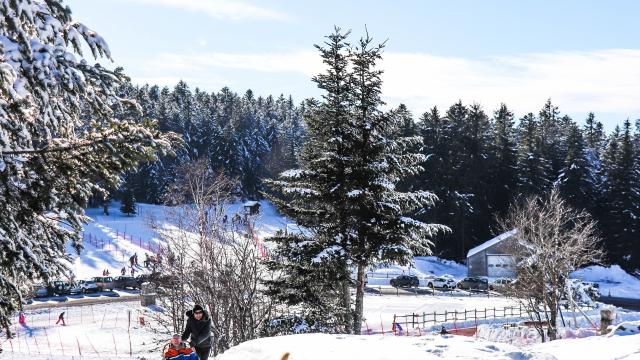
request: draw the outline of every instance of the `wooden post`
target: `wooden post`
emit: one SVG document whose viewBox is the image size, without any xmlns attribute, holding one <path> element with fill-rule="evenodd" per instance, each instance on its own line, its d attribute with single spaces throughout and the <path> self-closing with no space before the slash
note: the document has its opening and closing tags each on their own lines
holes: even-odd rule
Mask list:
<svg viewBox="0 0 640 360">
<path fill-rule="evenodd" d="M 131 310 L 128 310 L 128 328 L 127 333 L 128 331 L 128 337 L 130 349 L 130 356 L 132 356 L 132 350 L 131 337 L 130 333 L 131 317 Z"/>
<path fill-rule="evenodd" d="M 103 328 L 105 317 L 106 317 L 107 307 L 105 307 L 105 309 L 102 320 L 101 325 L 101 329 Z"/>
<path fill-rule="evenodd" d="M 600 331 L 601 335 L 607 334 L 609 331 L 608 327 L 613 324 L 614 318 L 614 312 L 610 309 L 601 309 L 600 312 L 601 317 L 600 326 Z"/>
<path fill-rule="evenodd" d="M 90 340 L 87 334 L 85 332 L 85 336 L 87 339 L 94 352 L 98 355 L 99 358 L 100 356 L 100 354 L 99 353 L 94 346 Z"/>
<path fill-rule="evenodd" d="M 82 357 L 81 349 L 80 346 L 79 341 L 77 335 L 76 337 L 77 345 L 80 358 L 81 357 Z"/>
<path fill-rule="evenodd" d="M 61 337 L 60 332 L 58 329 L 59 340 L 60 342 L 62 355 L 65 356 L 64 349 L 64 348 Z"/>
<path fill-rule="evenodd" d="M 41 354 L 39 347 L 39 345 L 37 341 L 37 337 L 34 336 L 33 338 L 36 345 L 36 347 L 38 354 Z"/>
<path fill-rule="evenodd" d="M 44 330 L 46 338 L 49 351 L 49 354 L 52 354 L 52 351 L 49 338 L 48 339 L 48 334 L 46 330 L 46 327 Z"/>
<path fill-rule="evenodd" d="M 114 346 L 115 353 L 116 359 L 118 355 L 117 352 L 117 348 L 115 340 L 115 337 L 113 333 L 112 334 L 112 338 Z"/>
</svg>

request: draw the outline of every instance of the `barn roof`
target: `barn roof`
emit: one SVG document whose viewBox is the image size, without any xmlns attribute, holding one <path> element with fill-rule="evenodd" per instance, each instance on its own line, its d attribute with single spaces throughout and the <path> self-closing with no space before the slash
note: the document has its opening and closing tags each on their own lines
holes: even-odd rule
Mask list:
<svg viewBox="0 0 640 360">
<path fill-rule="evenodd" d="M 517 233 L 517 229 L 514 229 L 507 232 L 501 234 L 473 248 L 468 251 L 467 258 L 468 258 L 506 239 L 509 238 Z"/>
<path fill-rule="evenodd" d="M 252 207 L 260 204 L 259 203 L 258 201 L 248 201 L 243 204 L 244 207 Z"/>
</svg>

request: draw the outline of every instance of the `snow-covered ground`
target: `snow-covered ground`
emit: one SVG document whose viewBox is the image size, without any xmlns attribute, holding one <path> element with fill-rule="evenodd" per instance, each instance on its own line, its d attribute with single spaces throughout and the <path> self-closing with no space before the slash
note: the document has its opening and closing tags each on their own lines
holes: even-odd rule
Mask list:
<svg viewBox="0 0 640 360">
<path fill-rule="evenodd" d="M 595 265 L 573 272 L 572 277 L 587 281 L 598 283 L 601 295 L 605 296 L 609 296 L 640 299 L 640 279 L 637 278 L 627 273 L 617 265 L 613 265 L 609 267 Z"/>
<path fill-rule="evenodd" d="M 129 257 L 135 253 L 139 255 L 139 262 L 143 262 L 145 253 L 152 254 L 153 250 L 162 244 L 162 240 L 150 225 L 154 221 L 158 226 L 169 228 L 173 226 L 167 218 L 165 205 L 137 204 L 139 213 L 135 216 L 127 216 L 119 211 L 119 203 L 113 203 L 110 207 L 108 216 L 103 215 L 102 208 L 91 208 L 86 210 L 87 215 L 92 219 L 85 227 L 83 235 L 85 239 L 84 248 L 79 256 L 70 248 L 69 252 L 75 257 L 71 267 L 77 279 L 90 278 L 96 276 L 101 276 L 104 269 L 108 269 L 111 275 L 120 275 L 120 270 L 123 266 L 127 266 Z M 255 233 L 261 238 L 274 234 L 278 230 L 284 229 L 288 222 L 285 218 L 278 214 L 275 208 L 268 201 L 261 201 L 260 215 L 256 219 Z M 225 211 L 229 218 L 238 213 L 242 214 L 242 202 L 236 202 L 228 205 Z M 99 247 L 94 246 L 89 239 L 98 241 Z"/>
<path fill-rule="evenodd" d="M 304 334 L 260 339 L 244 343 L 231 349 L 221 356 L 219 360 L 278 360 L 286 352 L 290 353 L 290 360 L 352 360 L 356 359 L 377 360 L 420 359 L 504 359 L 552 360 L 595 359 L 601 360 L 612 359 L 640 359 L 640 335 L 604 337 L 592 337 L 580 339 L 560 340 L 549 343 L 522 348 L 507 344 L 488 341 L 471 337 L 447 335 L 424 335 L 419 337 L 405 336 L 358 336 L 315 334 Z"/>
<path fill-rule="evenodd" d="M 514 301 L 503 297 L 499 297 L 482 295 L 476 296 L 464 295 L 460 296 L 438 295 L 401 295 L 397 296 L 393 295 L 378 295 L 366 294 L 364 300 L 364 315 L 366 322 L 365 326 L 376 332 L 381 330 L 390 331 L 393 321 L 395 315 L 421 314 L 425 313 L 430 314 L 436 313 L 441 314 L 447 311 L 449 312 L 469 310 L 480 310 L 498 308 L 498 309 L 510 306 L 517 306 Z"/>
</svg>

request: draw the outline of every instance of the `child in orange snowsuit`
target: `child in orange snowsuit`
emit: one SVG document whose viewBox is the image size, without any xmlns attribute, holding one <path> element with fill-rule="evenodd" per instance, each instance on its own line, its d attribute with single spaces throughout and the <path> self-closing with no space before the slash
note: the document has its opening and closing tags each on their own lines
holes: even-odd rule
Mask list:
<svg viewBox="0 0 640 360">
<path fill-rule="evenodd" d="M 167 359 L 173 358 L 178 356 L 183 355 L 182 359 L 189 359 L 192 357 L 197 358 L 190 347 L 188 347 L 186 343 L 182 342 L 181 335 L 175 334 L 168 345 L 166 350 L 163 355 Z"/>
</svg>

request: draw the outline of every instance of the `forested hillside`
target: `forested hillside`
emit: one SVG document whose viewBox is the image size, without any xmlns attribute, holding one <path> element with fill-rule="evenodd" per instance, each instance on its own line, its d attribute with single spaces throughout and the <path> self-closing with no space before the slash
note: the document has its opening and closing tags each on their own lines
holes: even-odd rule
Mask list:
<svg viewBox="0 0 640 360">
<path fill-rule="evenodd" d="M 463 259 L 470 248 L 490 238 L 495 233 L 495 217 L 505 214 L 510 204 L 521 196 L 545 193 L 556 185 L 572 206 L 588 210 L 598 221 L 609 259 L 630 269 L 639 267 L 640 244 L 634 237 L 640 230 L 638 222 L 640 185 L 638 174 L 640 147 L 640 127 L 627 120 L 608 135 L 593 113 L 586 119 L 571 119 L 549 99 L 539 111 L 528 113 L 518 120 L 505 104 L 493 112 L 477 104 L 455 103 L 447 109 L 415 109 L 421 115 L 415 115 L 403 105 L 389 111 L 403 118 L 403 125 L 396 136 L 420 136 L 424 142 L 413 149 L 428 157 L 423 172 L 401 183 L 404 190 L 431 190 L 440 198 L 433 208 L 419 210 L 416 215 L 421 220 L 448 225 L 453 231 L 437 236 L 434 253 L 448 258 Z M 249 89 L 242 96 L 227 88 L 215 93 L 207 93 L 181 82 L 172 89 L 146 85 L 139 87 L 128 85 L 121 88 L 121 94 L 137 100 L 146 118 L 158 119 L 160 129 L 181 134 L 185 142 L 175 156 L 166 156 L 155 162 L 144 165 L 136 172 L 129 174 L 121 190 L 134 192 L 137 201 L 160 204 L 165 186 L 174 178 L 173 169 L 178 164 L 201 157 L 209 158 L 212 166 L 239 180 L 238 196 L 260 199 L 265 188 L 263 180 L 273 178 L 282 171 L 297 168 L 305 136 L 304 114 L 317 103 L 314 99 L 296 103 L 291 96 L 257 96 Z"/>
</svg>

